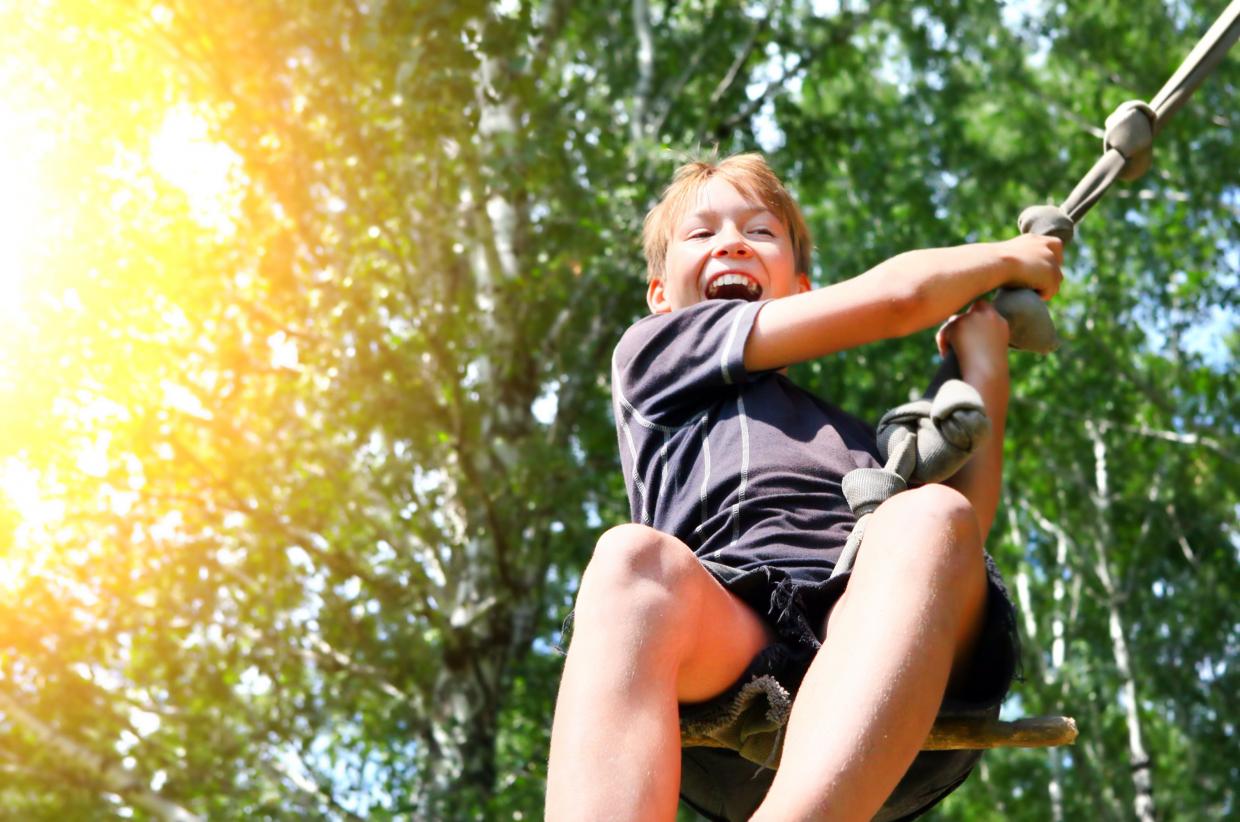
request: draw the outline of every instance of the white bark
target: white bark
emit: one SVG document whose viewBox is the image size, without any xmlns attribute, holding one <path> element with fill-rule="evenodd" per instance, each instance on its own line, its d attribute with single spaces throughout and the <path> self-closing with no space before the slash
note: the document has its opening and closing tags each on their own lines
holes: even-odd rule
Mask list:
<svg viewBox="0 0 1240 822">
<path fill-rule="evenodd" d="M 1149 755 L 1144 746 L 1137 690 L 1123 621 L 1119 608 L 1119 593 L 1111 572 L 1108 554 L 1114 538 L 1110 518 L 1110 494 L 1106 445 L 1098 426 L 1087 420 L 1086 430 L 1093 443 L 1095 466 L 1093 496 L 1098 515 L 1096 519 L 1098 539 L 1094 540 L 1095 552 L 1095 570 L 1107 595 L 1108 622 L 1114 660 L 1121 680 L 1121 699 L 1126 713 L 1129 747 L 1129 758 L 1135 795 L 1134 804 L 1134 816 L 1142 822 L 1155 822 L 1155 808 Z"/>
<path fill-rule="evenodd" d="M 637 57 L 638 79 L 634 95 L 631 129 L 633 140 L 639 141 L 646 136 L 650 97 L 654 81 L 654 43 L 647 0 L 633 0 L 632 12 L 634 28 L 638 43 Z"/>
<path fill-rule="evenodd" d="M 1056 560 L 1053 568 L 1054 576 L 1052 588 L 1052 630 L 1051 661 L 1045 677 L 1047 684 L 1060 680 L 1060 672 L 1065 659 L 1064 582 L 1064 571 L 1067 561 L 1068 539 L 1061 530 L 1056 536 Z M 1048 789 L 1053 822 L 1064 822 L 1062 773 L 1063 769 L 1063 753 L 1058 749 L 1053 748 L 1048 751 L 1051 773 Z"/>
<path fill-rule="evenodd" d="M 1052 643 L 1050 665 L 1045 664 L 1039 648 L 1036 658 L 1039 662 L 1043 683 L 1050 689 L 1059 679 L 1059 674 L 1064 658 L 1064 594 L 1063 573 L 1066 566 L 1069 541 L 1066 533 L 1037 512 L 1025 506 L 1041 527 L 1054 535 L 1057 543 L 1055 562 L 1050 571 L 1053 576 L 1052 588 L 1053 592 L 1051 619 Z M 1048 785 L 1048 794 L 1053 822 L 1064 822 L 1062 772 L 1062 752 L 1056 748 L 1049 748 L 1047 752 L 1051 775 Z M 1027 571 L 1023 566 L 1017 578 L 1017 590 L 1024 609 L 1031 609 L 1031 598 Z M 1015 511 L 1010 509 L 1010 523 L 1014 537 L 1024 543 L 1024 538 L 1020 531 Z M 1030 613 L 1026 613 L 1027 633 L 1032 640 L 1037 637 L 1036 621 Z M 1060 693 L 1064 692 L 1061 682 Z"/>
<path fill-rule="evenodd" d="M 494 738 L 500 679 L 506 660 L 492 644 L 499 601 L 491 592 L 498 589 L 502 562 L 501 525 L 492 521 L 486 489 L 479 486 L 479 477 L 501 477 L 513 471 L 521 454 L 508 438 L 528 414 L 528 408 L 503 393 L 499 366 L 502 358 L 517 355 L 510 315 L 497 301 L 497 291 L 521 275 L 520 248 L 526 218 L 519 201 L 487 182 L 478 165 L 504 148 L 507 140 L 520 132 L 520 120 L 512 98 L 503 93 L 505 62 L 480 52 L 476 86 L 479 115 L 478 143 L 463 150 L 475 152 L 468 187 L 462 194 L 462 208 L 472 219 L 474 254 L 471 261 L 477 287 L 476 302 L 481 337 L 489 342 L 467 362 L 465 390 L 478 392 L 483 410 L 478 431 L 457 444 L 446 462 L 439 513 L 450 545 L 440 606 L 449 615 L 443 643 L 453 651 L 434 681 L 430 740 L 433 750 L 425 779 L 435 787 L 434 797 L 447 797 L 462 787 L 484 787 L 493 777 Z M 535 57 L 541 61 L 549 53 L 550 43 L 539 43 Z M 566 12 L 566 4 L 559 3 L 555 15 Z"/>
<path fill-rule="evenodd" d="M 1056 535 L 1057 542 L 1054 580 L 1052 587 L 1052 636 L 1051 663 L 1047 676 L 1048 682 L 1058 679 L 1060 670 L 1065 660 L 1066 643 L 1065 636 L 1064 602 L 1065 590 L 1064 571 L 1067 561 L 1069 542 L 1065 533 L 1061 529 Z"/>
<path fill-rule="evenodd" d="M 1021 616 L 1023 620 L 1026 636 L 1031 643 L 1036 643 L 1038 632 L 1037 622 L 1034 613 L 1031 591 L 1031 587 L 1027 561 L 1021 564 L 1016 576 L 1016 587 Z M 1020 528 L 1016 509 L 1016 505 L 1009 505 L 1007 509 L 1010 538 L 1016 546 L 1023 548 L 1028 542 Z"/>
</svg>

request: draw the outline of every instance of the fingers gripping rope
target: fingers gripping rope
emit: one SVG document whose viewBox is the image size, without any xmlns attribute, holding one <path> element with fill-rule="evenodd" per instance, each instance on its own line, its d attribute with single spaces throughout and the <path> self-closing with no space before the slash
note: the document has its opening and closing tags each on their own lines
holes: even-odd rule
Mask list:
<svg viewBox="0 0 1240 822">
<path fill-rule="evenodd" d="M 1143 176 L 1152 165 L 1154 139 L 1164 124 L 1186 101 L 1223 58 L 1240 37 L 1240 0 L 1233 0 L 1150 102 L 1134 100 L 1124 102 L 1106 119 L 1102 154 L 1060 206 L 1035 206 L 1024 211 L 1018 221 L 1021 232 L 1059 237 L 1066 246 L 1072 240 L 1075 227 L 1117 179 L 1133 181 Z M 1012 347 L 1046 354 L 1057 347 L 1058 341 L 1050 315 L 1043 304 L 1031 309 L 1022 329 L 1012 328 Z M 995 300 L 997 309 L 1008 294 L 1021 292 L 1005 291 Z"/>
<path fill-rule="evenodd" d="M 1061 206 L 1042 205 L 1026 208 L 1017 219 L 1021 233 L 1057 237 L 1067 246 L 1074 238 L 1076 224 L 1116 179 L 1135 180 L 1144 174 L 1152 165 L 1153 141 L 1159 122 L 1157 113 L 1152 106 L 1141 101 L 1126 101 L 1107 118 L 1103 154 Z M 1059 339 L 1045 302 L 1031 289 L 1000 289 L 994 301 L 995 308 L 1009 321 L 1011 345 L 1014 349 L 1046 354 L 1058 349 Z M 947 368 L 947 376 L 959 378 L 959 369 L 953 358 Z"/>
</svg>

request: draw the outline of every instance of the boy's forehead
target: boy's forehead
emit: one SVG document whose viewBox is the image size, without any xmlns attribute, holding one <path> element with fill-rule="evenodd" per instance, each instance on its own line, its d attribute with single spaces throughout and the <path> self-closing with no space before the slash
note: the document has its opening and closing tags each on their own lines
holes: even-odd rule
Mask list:
<svg viewBox="0 0 1240 822">
<path fill-rule="evenodd" d="M 698 188 L 695 196 L 688 199 L 677 222 L 683 222 L 687 220 L 715 217 L 725 213 L 748 217 L 756 214 L 771 211 L 766 205 L 739 190 L 728 181 L 716 177 Z"/>
</svg>

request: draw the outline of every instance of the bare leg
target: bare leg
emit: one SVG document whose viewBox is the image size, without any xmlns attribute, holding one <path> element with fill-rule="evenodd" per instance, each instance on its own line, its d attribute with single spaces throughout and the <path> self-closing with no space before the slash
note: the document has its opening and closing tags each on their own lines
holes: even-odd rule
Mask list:
<svg viewBox="0 0 1240 822">
<path fill-rule="evenodd" d="M 832 610 L 824 644 L 811 666 L 793 706 L 779 770 L 755 820 L 868 820 L 876 813 L 919 751 L 937 713 L 953 664 L 967 661 L 985 606 L 985 574 L 976 515 L 966 498 L 945 486 L 933 485 L 895 496 L 874 513 L 846 593 Z"/>
<path fill-rule="evenodd" d="M 552 732 L 546 811 L 548 820 L 671 820 L 675 816 L 678 799 L 680 759 L 678 702 L 705 700 L 730 686 L 768 641 L 766 628 L 755 613 L 725 590 L 701 565 L 683 542 L 650 528 L 627 524 L 603 535 L 585 573 L 577 599 L 574 632 L 559 692 Z"/>
</svg>

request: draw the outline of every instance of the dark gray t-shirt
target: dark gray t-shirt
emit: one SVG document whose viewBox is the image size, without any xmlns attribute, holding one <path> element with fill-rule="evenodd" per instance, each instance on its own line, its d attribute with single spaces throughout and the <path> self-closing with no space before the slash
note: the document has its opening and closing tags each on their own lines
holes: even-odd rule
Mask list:
<svg viewBox="0 0 1240 822">
<path fill-rule="evenodd" d="M 855 520 L 841 492 L 841 479 L 852 468 L 880 466 L 873 430 L 858 419 L 805 391 L 777 372 L 748 373 L 743 364 L 743 349 L 756 315 L 764 303 L 714 299 L 668 314 L 645 317 L 626 330 L 613 355 L 612 391 L 622 462 L 633 520 L 681 538 L 700 557 L 745 571 L 765 564 L 785 569 L 795 580 L 820 581 L 829 576 Z"/>
</svg>

